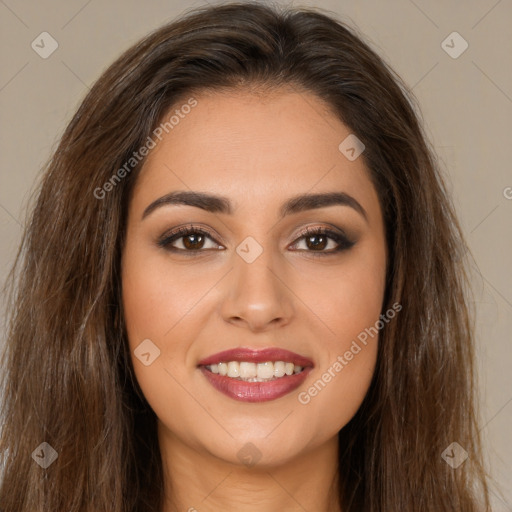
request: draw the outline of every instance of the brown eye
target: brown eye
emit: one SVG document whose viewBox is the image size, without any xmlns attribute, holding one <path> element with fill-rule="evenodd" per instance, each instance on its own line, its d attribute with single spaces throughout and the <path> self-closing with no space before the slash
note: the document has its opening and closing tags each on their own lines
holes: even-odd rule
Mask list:
<svg viewBox="0 0 512 512">
<path fill-rule="evenodd" d="M 305 237 L 307 247 L 310 249 L 317 250 L 321 250 L 325 249 L 328 244 L 329 237 L 322 235 L 312 235 L 310 236 Z"/>
<path fill-rule="evenodd" d="M 190 234 L 180 238 L 183 238 L 183 242 L 182 242 L 186 249 L 201 249 L 204 244 L 204 239 L 205 241 L 204 235 L 196 233 L 192 233 Z"/>
<path fill-rule="evenodd" d="M 340 252 L 348 249 L 356 243 L 348 239 L 345 235 L 323 228 L 310 228 L 302 233 L 299 239 L 299 241 L 294 244 L 294 249 L 303 250 L 307 252 L 318 253 L 318 255 L 327 255 Z M 298 247 L 303 239 L 304 241 L 305 248 Z"/>
<path fill-rule="evenodd" d="M 187 252 L 191 253 L 196 252 L 204 252 L 204 250 L 221 247 L 216 243 L 208 232 L 202 229 L 191 226 L 192 227 L 183 227 L 163 235 L 157 243 L 159 246 L 167 250 L 177 252 Z M 209 247 L 204 247 L 208 240 L 215 243 Z"/>
</svg>

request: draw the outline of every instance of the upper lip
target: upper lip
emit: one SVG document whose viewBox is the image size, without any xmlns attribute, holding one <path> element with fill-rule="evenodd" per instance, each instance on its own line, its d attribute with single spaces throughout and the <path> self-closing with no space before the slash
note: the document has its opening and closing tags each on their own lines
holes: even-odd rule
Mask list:
<svg viewBox="0 0 512 512">
<path fill-rule="evenodd" d="M 237 348 L 226 350 L 209 356 L 199 361 L 198 366 L 204 366 L 232 361 L 261 363 L 269 361 L 277 361 L 290 362 L 297 366 L 308 367 L 314 366 L 310 359 L 285 349 L 277 348 L 270 348 L 256 349 L 237 347 Z"/>
</svg>

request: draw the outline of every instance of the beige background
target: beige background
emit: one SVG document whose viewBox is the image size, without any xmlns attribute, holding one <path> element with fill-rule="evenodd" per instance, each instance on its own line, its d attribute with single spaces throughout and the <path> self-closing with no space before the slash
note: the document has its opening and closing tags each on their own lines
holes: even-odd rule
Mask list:
<svg viewBox="0 0 512 512">
<path fill-rule="evenodd" d="M 512 369 L 511 331 L 512 327 L 512 275 L 510 268 L 512 249 L 512 147 L 511 130 L 512 104 L 512 0 L 431 1 L 421 0 L 365 1 L 323 0 L 315 5 L 338 13 L 342 19 L 357 27 L 412 88 L 420 103 L 428 134 L 444 164 L 457 209 L 476 262 L 474 277 L 478 315 L 478 361 L 483 401 L 481 427 L 493 473 L 503 489 L 502 498 L 493 493 L 497 511 L 512 511 Z M 20 237 L 29 192 L 33 189 L 39 170 L 47 159 L 86 91 L 106 67 L 126 48 L 148 32 L 187 9 L 204 2 L 109 0 L 49 0 L 37 3 L 26 0 L 0 0 L 1 73 L 0 78 L 1 134 L 0 241 L 0 280 L 4 281 Z M 49 58 L 43 60 L 30 45 L 43 30 L 50 33 L 60 46 Z M 453 30 L 459 32 L 470 46 L 455 60 L 440 45 Z M 316 4 L 312 2 L 293 2 L 295 6 Z"/>
</svg>

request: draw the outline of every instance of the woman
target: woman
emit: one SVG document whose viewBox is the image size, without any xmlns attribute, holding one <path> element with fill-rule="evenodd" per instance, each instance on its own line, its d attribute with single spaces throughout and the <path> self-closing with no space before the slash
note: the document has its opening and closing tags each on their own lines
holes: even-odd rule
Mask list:
<svg viewBox="0 0 512 512">
<path fill-rule="evenodd" d="M 465 295 L 464 242 L 446 190 L 403 83 L 353 31 L 331 17 L 311 9 L 282 10 L 252 3 L 233 3 L 198 10 L 154 32 L 121 56 L 97 81 L 71 121 L 45 173 L 13 274 L 13 304 L 7 344 L 3 435 L 4 473 L 0 496 L 3 510 L 130 511 L 297 510 L 324 511 L 473 511 L 490 509 L 477 425 L 473 376 L 473 334 Z"/>
</svg>

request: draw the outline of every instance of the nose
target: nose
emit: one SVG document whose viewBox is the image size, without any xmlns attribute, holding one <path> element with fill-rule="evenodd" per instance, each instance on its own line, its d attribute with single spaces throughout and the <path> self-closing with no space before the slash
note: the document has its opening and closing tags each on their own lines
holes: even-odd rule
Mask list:
<svg viewBox="0 0 512 512">
<path fill-rule="evenodd" d="M 223 282 L 223 299 L 221 307 L 221 313 L 224 320 L 240 327 L 244 327 L 255 332 L 262 332 L 284 326 L 290 322 L 294 313 L 293 294 L 285 275 L 287 271 L 285 262 L 274 264 L 272 254 L 264 250 L 257 259 L 249 263 L 235 252 L 233 256 L 233 269 L 229 274 L 229 278 Z"/>
</svg>

